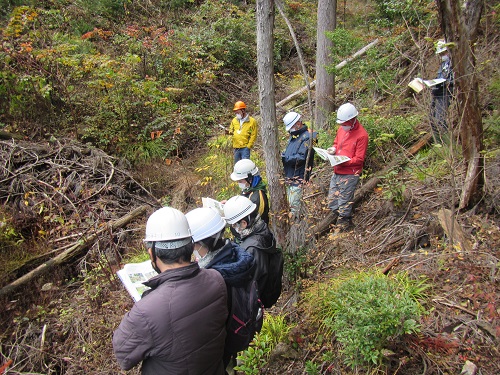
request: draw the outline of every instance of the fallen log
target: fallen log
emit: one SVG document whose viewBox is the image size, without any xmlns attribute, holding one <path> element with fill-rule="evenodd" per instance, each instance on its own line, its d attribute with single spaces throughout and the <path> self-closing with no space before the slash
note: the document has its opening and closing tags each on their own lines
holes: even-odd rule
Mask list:
<svg viewBox="0 0 500 375">
<path fill-rule="evenodd" d="M 47 273 L 57 266 L 69 262 L 80 255 L 99 238 L 101 234 L 110 230 L 115 230 L 124 226 L 134 219 L 145 214 L 148 207 L 148 205 L 142 205 L 121 218 L 111 223 L 109 223 L 99 230 L 85 239 L 81 239 L 70 248 L 53 258 L 42 264 L 33 270 L 4 287 L 0 291 L 0 297 L 6 296 L 36 278 Z"/>
<path fill-rule="evenodd" d="M 389 171 L 396 166 L 405 164 L 407 161 L 409 156 L 413 156 L 422 148 L 426 145 L 431 138 L 431 134 L 426 133 L 406 151 L 405 157 L 396 158 L 382 170 L 375 174 L 375 176 L 370 179 L 360 188 L 356 192 L 353 201 L 353 205 L 357 204 L 369 193 L 373 191 L 380 181 L 381 177 L 385 175 Z M 323 218 L 315 228 L 315 233 L 316 237 L 319 237 L 329 230 L 337 216 L 330 211 L 325 218 Z"/>
<path fill-rule="evenodd" d="M 375 40 L 364 47 L 355 53 L 350 57 L 344 60 L 335 66 L 335 69 L 340 69 L 356 58 L 364 54 L 367 50 L 376 45 L 379 41 L 379 39 L 375 39 Z M 276 104 L 277 107 L 281 107 L 285 105 L 297 97 L 308 91 L 308 86 L 304 86 L 298 90 L 283 99 Z M 313 89 L 316 84 L 316 79 L 309 83 L 309 89 Z"/>
</svg>

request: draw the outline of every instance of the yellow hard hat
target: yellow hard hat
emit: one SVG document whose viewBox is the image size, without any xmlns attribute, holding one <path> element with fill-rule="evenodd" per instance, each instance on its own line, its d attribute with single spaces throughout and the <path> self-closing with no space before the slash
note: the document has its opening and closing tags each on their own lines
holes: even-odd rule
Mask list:
<svg viewBox="0 0 500 375">
<path fill-rule="evenodd" d="M 233 111 L 239 110 L 241 109 L 245 109 L 246 107 L 245 103 L 242 101 L 237 101 L 234 106 Z"/>
</svg>

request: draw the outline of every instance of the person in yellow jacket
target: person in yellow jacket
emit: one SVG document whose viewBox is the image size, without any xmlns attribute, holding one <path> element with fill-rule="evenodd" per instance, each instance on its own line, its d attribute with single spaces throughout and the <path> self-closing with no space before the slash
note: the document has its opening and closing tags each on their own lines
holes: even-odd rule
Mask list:
<svg viewBox="0 0 500 375">
<path fill-rule="evenodd" d="M 257 135 L 257 123 L 255 119 L 247 114 L 245 102 L 237 101 L 235 104 L 233 109 L 236 115 L 232 120 L 229 129 L 229 134 L 232 135 L 232 143 L 234 151 L 234 161 L 235 163 L 242 159 L 250 159 L 250 150 L 254 145 Z"/>
</svg>

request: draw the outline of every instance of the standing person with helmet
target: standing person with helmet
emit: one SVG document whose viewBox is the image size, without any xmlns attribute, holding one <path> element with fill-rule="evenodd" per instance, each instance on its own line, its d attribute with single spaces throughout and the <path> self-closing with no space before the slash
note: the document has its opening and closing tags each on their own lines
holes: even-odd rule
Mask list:
<svg viewBox="0 0 500 375">
<path fill-rule="evenodd" d="M 298 216 L 303 190 L 303 185 L 309 181 L 310 176 L 313 166 L 315 150 L 312 149 L 308 160 L 308 154 L 311 147 L 311 137 L 314 143 L 317 137 L 317 133 L 309 130 L 307 125 L 301 121 L 301 115 L 295 112 L 289 112 L 284 116 L 283 121 L 287 131 L 290 135 L 286 149 L 282 154 L 282 161 L 284 169 L 287 197 L 292 215 Z"/>
<path fill-rule="evenodd" d="M 431 119 L 430 121 L 435 141 L 442 141 L 445 134 L 447 133 L 448 129 L 446 122 L 447 110 L 449 106 L 453 91 L 454 81 L 450 57 L 447 44 L 444 40 L 437 41 L 436 49 L 436 53 L 440 58 L 440 64 L 436 79 L 444 79 L 444 81 L 436 85 L 432 86 L 432 97 L 430 115 Z"/>
<path fill-rule="evenodd" d="M 282 254 L 276 247 L 274 236 L 266 224 L 259 216 L 257 210 L 257 206 L 249 199 L 241 195 L 230 198 L 224 205 L 223 209 L 226 222 L 230 225 L 230 229 L 237 244 L 248 252 L 253 255 L 256 265 L 256 267 L 253 279 L 257 281 L 259 292 L 263 303 L 265 307 L 270 307 L 275 303 L 281 292 L 281 278 L 283 270 L 283 262 L 282 257 L 278 257 L 275 269 L 270 269 L 270 258 L 275 254 Z"/>
<path fill-rule="evenodd" d="M 252 280 L 255 267 L 254 260 L 252 255 L 230 240 L 223 237 L 223 233 L 225 229 L 226 223 L 219 213 L 212 209 L 207 207 L 197 208 L 186 213 L 186 218 L 191 229 L 194 242 L 194 254 L 200 268 L 217 270 L 223 277 L 228 289 L 228 296 L 232 295 L 232 288 L 239 288 L 247 286 Z M 234 347 L 236 338 L 228 326 L 228 330 L 224 350 L 223 360 L 225 369 L 232 358 L 235 358 L 238 351 L 245 350 L 247 347 Z M 231 300 L 228 307 L 230 316 L 234 315 L 231 309 Z M 253 337 L 252 333 L 252 337 L 248 339 L 248 345 Z"/>
<path fill-rule="evenodd" d="M 246 104 L 242 101 L 237 101 L 234 106 L 233 110 L 236 115 L 232 120 L 228 131 L 231 136 L 232 134 L 232 143 L 234 151 L 234 161 L 235 163 L 242 159 L 250 159 L 250 151 L 256 141 L 257 133 L 257 121 L 246 112 Z"/>
<path fill-rule="evenodd" d="M 340 126 L 338 130 L 332 147 L 328 148 L 327 152 L 333 155 L 341 155 L 349 157 L 350 160 L 335 166 L 329 189 L 329 207 L 337 218 L 336 223 L 340 230 L 344 231 L 349 229 L 352 225 L 352 206 L 355 190 L 358 184 L 363 168 L 369 139 L 368 134 L 357 118 L 358 112 L 356 108 L 350 103 L 345 103 L 338 108 L 337 115 L 337 122 Z"/>
<path fill-rule="evenodd" d="M 257 212 L 265 223 L 269 225 L 269 204 L 266 186 L 261 177 L 258 169 L 253 161 L 249 159 L 242 159 L 236 163 L 230 177 L 233 181 L 237 182 L 242 191 L 241 195 L 242 195 L 248 198 L 257 205 Z"/>
<path fill-rule="evenodd" d="M 220 273 L 214 270 L 200 269 L 197 263 L 190 262 L 194 246 L 189 226 L 186 217 L 178 210 L 168 207 L 163 207 L 152 214 L 147 221 L 145 242 L 152 264 L 158 275 L 143 283 L 150 288 L 125 316 L 113 336 L 113 348 L 120 367 L 127 371 L 142 361 L 141 373 L 146 375 L 169 374 L 225 374 L 222 359 L 226 330 L 225 325 L 228 314 L 228 301 L 226 286 Z M 200 324 L 200 322 L 210 322 L 210 324 Z"/>
</svg>

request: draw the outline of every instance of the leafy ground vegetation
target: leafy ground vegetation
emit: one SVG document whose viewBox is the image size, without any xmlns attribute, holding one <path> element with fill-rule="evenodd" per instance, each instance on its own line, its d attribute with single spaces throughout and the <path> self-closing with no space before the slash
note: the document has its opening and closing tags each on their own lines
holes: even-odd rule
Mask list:
<svg viewBox="0 0 500 375">
<path fill-rule="evenodd" d="M 200 205 L 203 196 L 225 199 L 239 192 L 228 178 L 232 168 L 232 149 L 217 125 L 229 123 L 233 101 L 244 100 L 258 117 L 254 2 L 180 0 L 136 2 L 123 0 L 73 1 L 0 1 L 1 32 L 0 67 L 0 137 L 10 138 L 0 142 L 0 279 L 1 319 L 0 374 L 120 374 L 112 353 L 111 335 L 132 302 L 114 273 L 125 263 L 144 259 L 142 240 L 146 215 L 166 203 L 185 211 Z M 306 189 L 301 220 L 293 223 L 287 237 L 284 291 L 277 305 L 266 312 L 264 327 L 252 346 L 240 355 L 239 373 L 253 374 L 458 374 L 472 362 L 482 375 L 500 374 L 499 208 L 500 174 L 499 73 L 498 6 L 485 5 L 476 50 L 484 127 L 485 189 L 478 205 L 464 212 L 454 211 L 465 175 L 458 136 L 452 132 L 449 145 L 429 144 L 411 157 L 404 151 L 428 131 L 429 95 L 411 93 L 406 84 L 414 77 L 434 78 L 438 63 L 433 52 L 434 42 L 441 37 L 433 1 L 347 1 L 338 3 L 338 29 L 330 35 L 336 44 L 333 66 L 378 37 L 378 45 L 336 72 L 337 105 L 350 99 L 361 109 L 360 119 L 370 134 L 369 153 L 360 191 L 381 171 L 378 183 L 358 200 L 352 232 L 338 234 L 333 227 L 317 236 L 315 229 L 327 214 L 326 197 L 331 170 L 318 158 L 310 185 Z M 283 20 L 277 17 L 275 39 L 276 98 L 283 98 L 304 85 L 296 51 Z M 314 76 L 315 1 L 286 2 L 286 12 L 293 24 L 312 80 Z M 279 117 L 292 107 L 310 117 L 303 97 L 277 109 Z M 329 146 L 335 131 L 333 127 L 320 133 L 319 146 Z M 264 174 L 265 166 L 259 141 L 252 157 Z M 452 104 L 448 121 L 457 129 L 461 123 Z M 280 139 L 284 146 L 286 136 L 281 128 Z"/>
</svg>

